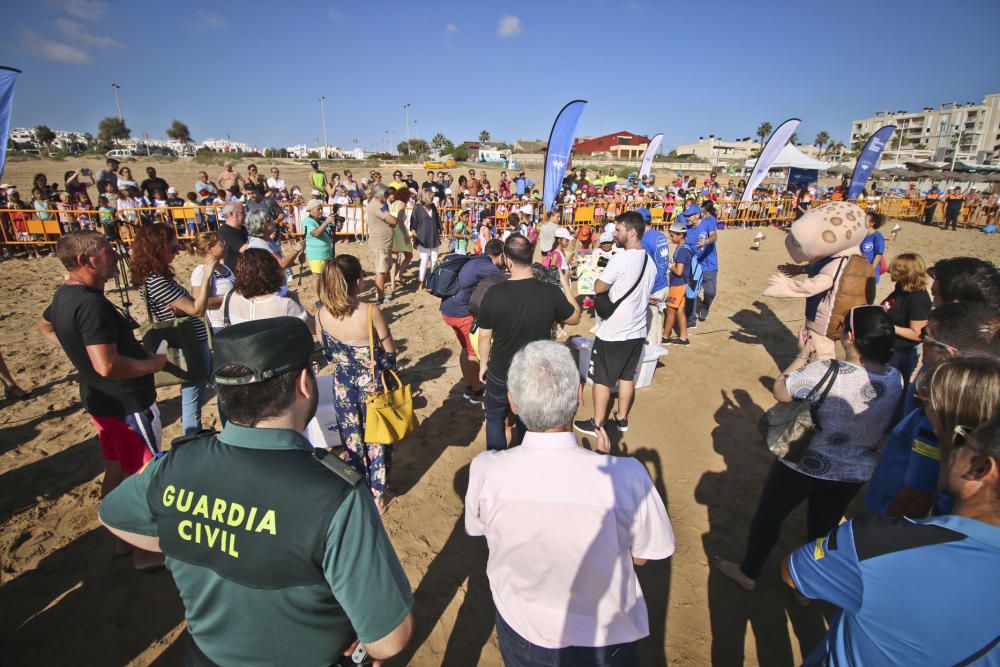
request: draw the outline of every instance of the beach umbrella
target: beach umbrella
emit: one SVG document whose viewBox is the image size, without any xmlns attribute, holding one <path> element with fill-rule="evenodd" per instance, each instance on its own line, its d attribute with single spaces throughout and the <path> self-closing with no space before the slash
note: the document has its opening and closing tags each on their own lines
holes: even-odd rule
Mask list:
<svg viewBox="0 0 1000 667">
<path fill-rule="evenodd" d="M 852 168 L 842 164 L 838 164 L 826 170 L 828 174 L 843 175 L 849 174 L 853 172 Z"/>
<path fill-rule="evenodd" d="M 996 183 L 1000 182 L 1000 173 L 994 173 L 986 176 L 985 181 L 992 183 Z"/>
<path fill-rule="evenodd" d="M 887 170 L 885 172 L 891 176 L 902 177 L 907 177 L 914 176 L 916 175 L 906 169 L 899 167 L 894 167 Z"/>
</svg>

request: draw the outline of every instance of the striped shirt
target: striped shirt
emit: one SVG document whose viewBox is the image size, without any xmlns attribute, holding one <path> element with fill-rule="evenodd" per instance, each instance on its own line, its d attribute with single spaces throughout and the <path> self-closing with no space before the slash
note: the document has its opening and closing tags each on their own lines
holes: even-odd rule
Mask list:
<svg viewBox="0 0 1000 667">
<path fill-rule="evenodd" d="M 170 304 L 183 297 L 193 300 L 190 293 L 179 283 L 172 278 L 157 274 L 152 274 L 147 277 L 140 292 L 146 300 L 153 318 L 154 322 L 166 322 L 176 319 L 174 312 L 169 308 Z M 198 335 L 198 340 L 207 340 L 207 331 L 202 318 L 195 318 L 194 324 Z"/>
</svg>

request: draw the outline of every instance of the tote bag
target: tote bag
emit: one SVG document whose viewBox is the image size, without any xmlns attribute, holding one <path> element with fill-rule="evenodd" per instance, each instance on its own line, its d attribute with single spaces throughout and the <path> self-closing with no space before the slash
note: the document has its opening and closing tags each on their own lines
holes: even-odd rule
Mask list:
<svg viewBox="0 0 1000 667">
<path fill-rule="evenodd" d="M 393 444 L 401 440 L 417 428 L 417 421 L 413 409 L 411 389 L 409 385 L 403 384 L 397 374 L 391 370 L 381 374 L 382 391 L 374 392 L 366 397 L 366 407 L 365 442 L 377 444 Z M 368 318 L 369 342 L 372 376 L 375 377 L 375 366 L 374 328 L 372 318 L 372 306 L 369 306 Z M 391 375 L 395 382 L 395 388 L 390 390 L 386 380 L 387 373 Z"/>
<path fill-rule="evenodd" d="M 823 377 L 804 399 L 797 399 L 789 403 L 780 403 L 770 409 L 761 417 L 758 426 L 765 443 L 770 451 L 780 458 L 793 463 L 799 462 L 807 451 L 813 439 L 821 430 L 818 414 L 819 408 L 831 389 L 837 377 L 839 362 L 834 359 Z M 819 393 L 818 401 L 812 400 Z"/>
</svg>

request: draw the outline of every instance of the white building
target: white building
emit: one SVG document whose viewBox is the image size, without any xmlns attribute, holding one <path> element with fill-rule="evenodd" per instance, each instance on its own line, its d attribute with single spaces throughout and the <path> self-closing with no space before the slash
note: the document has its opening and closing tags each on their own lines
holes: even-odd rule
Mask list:
<svg viewBox="0 0 1000 667">
<path fill-rule="evenodd" d="M 922 161 L 950 161 L 954 158 L 964 161 L 992 164 L 1000 160 L 1000 93 L 986 95 L 981 104 L 948 102 L 936 108 L 926 107 L 917 112 L 897 111 L 881 111 L 868 118 L 853 121 L 851 127 L 851 143 L 859 142 L 883 126 L 895 125 L 896 129 L 882 155 L 882 161 L 889 162 Z"/>
<path fill-rule="evenodd" d="M 752 156 L 754 151 L 759 151 L 761 147 L 760 143 L 749 138 L 727 141 L 710 134 L 708 138 L 700 137 L 696 143 L 678 145 L 675 150 L 677 156 L 688 155 L 694 155 L 714 165 L 723 164 L 741 164 Z"/>
<path fill-rule="evenodd" d="M 243 142 L 233 141 L 229 139 L 223 139 L 209 138 L 197 145 L 198 149 L 203 147 L 214 151 L 223 152 L 242 152 L 246 153 L 253 152 L 258 150 L 256 146 L 252 146 Z"/>
</svg>

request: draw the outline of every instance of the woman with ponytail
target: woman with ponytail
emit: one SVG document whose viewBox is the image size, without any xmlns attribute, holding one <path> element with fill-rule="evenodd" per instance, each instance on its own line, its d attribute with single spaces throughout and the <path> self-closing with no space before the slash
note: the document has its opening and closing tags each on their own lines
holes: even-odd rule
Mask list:
<svg viewBox="0 0 1000 667">
<path fill-rule="evenodd" d="M 340 255 L 325 263 L 319 281 L 319 295 L 322 306 L 316 315 L 325 355 L 334 370 L 334 400 L 337 410 L 338 430 L 345 447 L 343 458 L 362 473 L 380 511 L 384 512 L 391 498 L 386 488 L 391 460 L 391 448 L 383 443 L 364 442 L 366 399 L 370 394 L 382 390 L 382 371 L 396 367 L 396 349 L 386 320 L 377 305 L 362 303 L 357 296 L 361 290 L 362 268 L 358 259 L 350 255 Z M 372 353 L 369 334 L 374 342 Z"/>
</svg>

